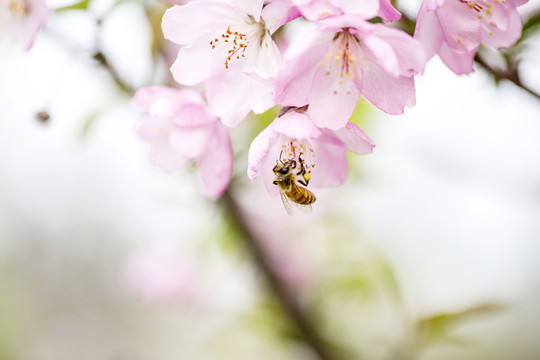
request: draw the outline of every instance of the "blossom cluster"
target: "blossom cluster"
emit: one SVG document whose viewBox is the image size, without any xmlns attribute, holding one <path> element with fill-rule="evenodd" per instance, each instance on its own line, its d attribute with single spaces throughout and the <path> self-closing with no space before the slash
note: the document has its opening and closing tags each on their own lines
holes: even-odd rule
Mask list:
<svg viewBox="0 0 540 360">
<path fill-rule="evenodd" d="M 8 40 L 17 42 L 27 50 L 32 47 L 37 34 L 44 26 L 46 21 L 50 14 L 50 10 L 46 5 L 44 0 L 0 0 L 0 40 Z"/>
<path fill-rule="evenodd" d="M 350 118 L 361 96 L 386 113 L 396 115 L 404 113 L 404 108 L 415 106 L 415 76 L 422 74 L 428 60 L 437 54 L 448 67 L 457 74 L 471 73 L 475 55 L 480 45 L 495 48 L 510 47 L 521 35 L 522 22 L 516 8 L 527 0 L 424 0 L 419 11 L 414 37 L 391 24 L 402 16 L 388 0 L 195 0 L 168 9 L 163 17 L 162 28 L 165 38 L 180 46 L 178 55 L 171 67 L 172 77 L 183 89 L 161 87 L 143 88 L 136 93 L 133 104 L 147 112 L 140 129 L 140 135 L 152 143 L 151 160 L 168 171 L 174 171 L 190 162 L 197 165 L 203 191 L 214 200 L 220 197 L 228 185 L 232 174 L 233 154 L 227 128 L 235 127 L 252 113 L 260 114 L 277 105 L 282 108 L 278 117 L 252 141 L 249 152 L 247 176 L 251 182 L 260 175 L 269 194 L 278 194 L 273 167 L 278 162 L 301 164 L 311 187 L 340 186 L 348 176 L 347 150 L 362 154 L 372 153 L 375 144 Z M 293 21 L 304 26 L 301 31 L 288 38 L 286 30 Z M 204 88 L 204 98 L 195 90 L 191 86 Z"/>
</svg>

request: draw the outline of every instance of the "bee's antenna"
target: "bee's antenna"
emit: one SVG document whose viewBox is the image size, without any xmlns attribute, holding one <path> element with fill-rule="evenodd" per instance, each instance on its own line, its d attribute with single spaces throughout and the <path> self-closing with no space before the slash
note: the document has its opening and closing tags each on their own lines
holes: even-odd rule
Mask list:
<svg viewBox="0 0 540 360">
<path fill-rule="evenodd" d="M 283 165 L 282 156 L 283 148 L 280 153 L 279 160 Z"/>
</svg>

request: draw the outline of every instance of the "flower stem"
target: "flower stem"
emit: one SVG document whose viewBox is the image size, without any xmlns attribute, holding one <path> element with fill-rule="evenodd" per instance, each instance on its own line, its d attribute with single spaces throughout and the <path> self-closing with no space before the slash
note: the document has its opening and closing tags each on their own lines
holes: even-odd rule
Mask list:
<svg viewBox="0 0 540 360">
<path fill-rule="evenodd" d="M 540 94 L 520 81 L 519 73 L 517 67 L 513 67 L 506 70 L 504 69 L 498 69 L 488 63 L 483 56 L 477 53 L 475 57 L 475 62 L 481 66 L 484 70 L 494 76 L 498 80 L 503 79 L 511 82 L 533 96 L 540 100 Z M 395 26 L 399 28 L 413 36 L 416 23 L 413 19 L 409 18 L 406 14 L 402 12 L 402 16 L 400 20 L 395 23 Z"/>
<path fill-rule="evenodd" d="M 485 60 L 483 56 L 477 53 L 475 57 L 475 62 L 481 66 L 484 70 L 488 72 L 492 75 L 497 79 L 501 79 L 508 80 L 535 97 L 540 101 L 540 94 L 522 83 L 518 74 L 517 68 L 510 70 L 498 69 L 491 65 Z"/>
<path fill-rule="evenodd" d="M 245 246 L 250 253 L 256 266 L 266 280 L 267 285 L 272 292 L 276 297 L 284 312 L 298 329 L 305 344 L 310 347 L 320 360 L 327 360 L 336 359 L 335 354 L 330 355 L 330 351 L 327 344 L 323 341 L 322 337 L 317 331 L 309 316 L 301 307 L 298 302 L 287 289 L 286 285 L 271 266 L 269 257 L 245 221 L 241 211 L 229 188 L 225 192 L 222 198 L 230 216 L 235 222 L 243 238 Z"/>
</svg>

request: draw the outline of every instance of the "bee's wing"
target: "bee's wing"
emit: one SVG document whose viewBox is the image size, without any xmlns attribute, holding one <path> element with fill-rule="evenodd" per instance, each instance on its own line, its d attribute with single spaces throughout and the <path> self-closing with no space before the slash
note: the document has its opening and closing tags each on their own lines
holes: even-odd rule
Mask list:
<svg viewBox="0 0 540 360">
<path fill-rule="evenodd" d="M 280 190 L 280 195 L 285 209 L 288 214 L 288 215 L 292 216 L 293 214 L 291 203 L 288 199 L 284 192 Z"/>
<path fill-rule="evenodd" d="M 293 203 L 296 207 L 297 208 L 303 212 L 308 214 L 312 212 L 312 208 L 311 204 L 307 205 L 300 204 L 296 203 Z"/>
</svg>

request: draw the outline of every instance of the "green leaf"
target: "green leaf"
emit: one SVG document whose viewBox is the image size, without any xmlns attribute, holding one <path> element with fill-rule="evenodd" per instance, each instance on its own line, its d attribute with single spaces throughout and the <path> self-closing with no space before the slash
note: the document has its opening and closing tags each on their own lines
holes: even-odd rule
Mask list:
<svg viewBox="0 0 540 360">
<path fill-rule="evenodd" d="M 538 13 L 534 15 L 525 22 L 523 26 L 523 33 L 528 32 L 532 30 L 538 30 L 539 27 L 540 29 L 540 13 Z"/>
<path fill-rule="evenodd" d="M 83 123 L 80 134 L 81 139 L 86 139 L 90 133 L 91 130 L 96 121 L 99 117 L 101 113 L 100 111 L 96 111 L 88 116 Z"/>
<path fill-rule="evenodd" d="M 499 312 L 503 309 L 502 305 L 490 303 L 481 304 L 471 308 L 451 313 L 446 313 L 438 314 L 419 320 L 416 324 L 416 329 L 419 339 L 420 345 L 426 345 L 434 341 L 437 341 L 449 339 L 454 339 L 449 336 L 452 331 L 458 326 L 465 322 L 469 321 L 480 316 L 492 315 Z"/>
<path fill-rule="evenodd" d="M 59 8 L 58 8 L 54 10 L 56 13 L 65 11 L 70 10 L 87 10 L 91 1 L 92 0 L 82 0 L 78 2 L 77 3 Z"/>
<path fill-rule="evenodd" d="M 520 44 L 525 40 L 529 38 L 535 34 L 539 29 L 540 31 L 540 13 L 536 13 L 538 14 L 535 14 L 527 20 L 525 22 L 523 26 L 521 38 L 517 41 L 516 45 Z"/>
</svg>

